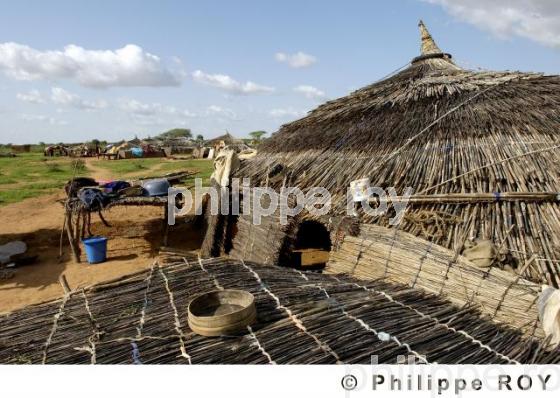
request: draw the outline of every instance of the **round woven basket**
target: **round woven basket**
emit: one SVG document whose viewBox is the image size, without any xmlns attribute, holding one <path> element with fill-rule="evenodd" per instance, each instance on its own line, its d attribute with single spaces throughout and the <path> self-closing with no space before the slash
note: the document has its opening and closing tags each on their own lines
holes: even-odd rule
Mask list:
<svg viewBox="0 0 560 398">
<path fill-rule="evenodd" d="M 218 290 L 201 294 L 193 299 L 188 306 L 188 324 L 192 331 L 200 335 L 207 336 L 217 336 L 238 334 L 247 330 L 247 326 L 251 325 L 256 319 L 256 310 L 254 302 L 254 297 L 251 293 L 240 290 Z"/>
</svg>

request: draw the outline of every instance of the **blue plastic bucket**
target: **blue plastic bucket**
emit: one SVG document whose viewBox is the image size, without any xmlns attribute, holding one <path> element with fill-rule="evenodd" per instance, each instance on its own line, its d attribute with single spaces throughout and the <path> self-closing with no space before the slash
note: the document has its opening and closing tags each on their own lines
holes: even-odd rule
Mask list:
<svg viewBox="0 0 560 398">
<path fill-rule="evenodd" d="M 106 261 L 107 245 L 107 238 L 98 236 L 96 237 L 92 237 L 82 240 L 85 248 L 88 263 L 93 264 L 100 263 Z"/>
</svg>

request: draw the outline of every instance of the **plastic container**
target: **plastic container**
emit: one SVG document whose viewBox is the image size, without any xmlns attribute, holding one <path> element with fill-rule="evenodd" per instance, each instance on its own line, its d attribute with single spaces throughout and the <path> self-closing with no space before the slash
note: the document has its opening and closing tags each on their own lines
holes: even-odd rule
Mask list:
<svg viewBox="0 0 560 398">
<path fill-rule="evenodd" d="M 238 290 L 224 290 L 220 291 L 213 291 L 199 295 L 191 301 L 188 307 L 188 323 L 192 331 L 200 335 L 207 336 L 218 336 L 239 334 L 247 331 L 247 326 L 255 322 L 256 318 L 256 310 L 254 300 L 254 296 L 249 292 Z"/>
<path fill-rule="evenodd" d="M 98 236 L 96 237 L 92 237 L 82 240 L 85 248 L 88 263 L 92 264 L 101 263 L 106 261 L 107 247 L 107 238 Z"/>
<path fill-rule="evenodd" d="M 168 195 L 168 190 L 170 187 L 169 181 L 164 178 L 160 179 L 154 179 L 143 181 L 142 185 L 145 190 L 149 196 L 164 196 Z"/>
</svg>

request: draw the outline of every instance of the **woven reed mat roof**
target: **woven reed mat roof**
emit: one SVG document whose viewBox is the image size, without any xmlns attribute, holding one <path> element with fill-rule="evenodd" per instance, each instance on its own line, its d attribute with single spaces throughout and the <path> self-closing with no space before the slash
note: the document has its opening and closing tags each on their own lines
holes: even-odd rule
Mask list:
<svg viewBox="0 0 560 398">
<path fill-rule="evenodd" d="M 184 364 L 223 363 L 267 364 L 272 363 L 369 363 L 371 355 L 379 355 L 379 362 L 394 363 L 404 356 L 412 356 L 416 362 L 461 363 L 511 363 L 560 362 L 560 351 L 546 352 L 537 342 L 521 339 L 515 330 L 499 327 L 480 318 L 476 312 L 467 308 L 459 309 L 436 297 L 406 287 L 380 282 L 359 282 L 351 277 L 316 274 L 222 258 L 200 260 L 192 256 L 178 261 L 181 256 L 176 256 L 153 266 L 150 270 L 113 282 L 74 292 L 57 301 L 28 308 L 0 318 L 0 363 L 180 363 Z M 187 305 L 194 295 L 218 288 L 241 288 L 255 294 L 258 320 L 244 335 L 215 338 L 204 337 L 193 334 L 187 324 Z"/>
</svg>

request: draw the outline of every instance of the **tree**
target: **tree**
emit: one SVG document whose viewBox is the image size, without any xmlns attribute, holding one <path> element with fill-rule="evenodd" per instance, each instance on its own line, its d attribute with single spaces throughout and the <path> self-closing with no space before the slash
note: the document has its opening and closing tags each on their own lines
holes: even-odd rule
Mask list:
<svg viewBox="0 0 560 398">
<path fill-rule="evenodd" d="M 199 134 L 196 136 L 196 140 L 199 144 L 200 143 L 204 142 L 204 139 L 203 135 Z"/>
<path fill-rule="evenodd" d="M 249 132 L 249 137 L 250 136 L 257 142 L 261 141 L 262 136 L 266 135 L 268 133 L 265 131 L 254 131 L 250 133 Z"/>
<path fill-rule="evenodd" d="M 192 138 L 192 133 L 190 129 L 180 128 L 175 128 L 162 133 L 157 136 L 157 138 L 162 139 L 176 138 L 183 137 L 188 138 Z"/>
</svg>

